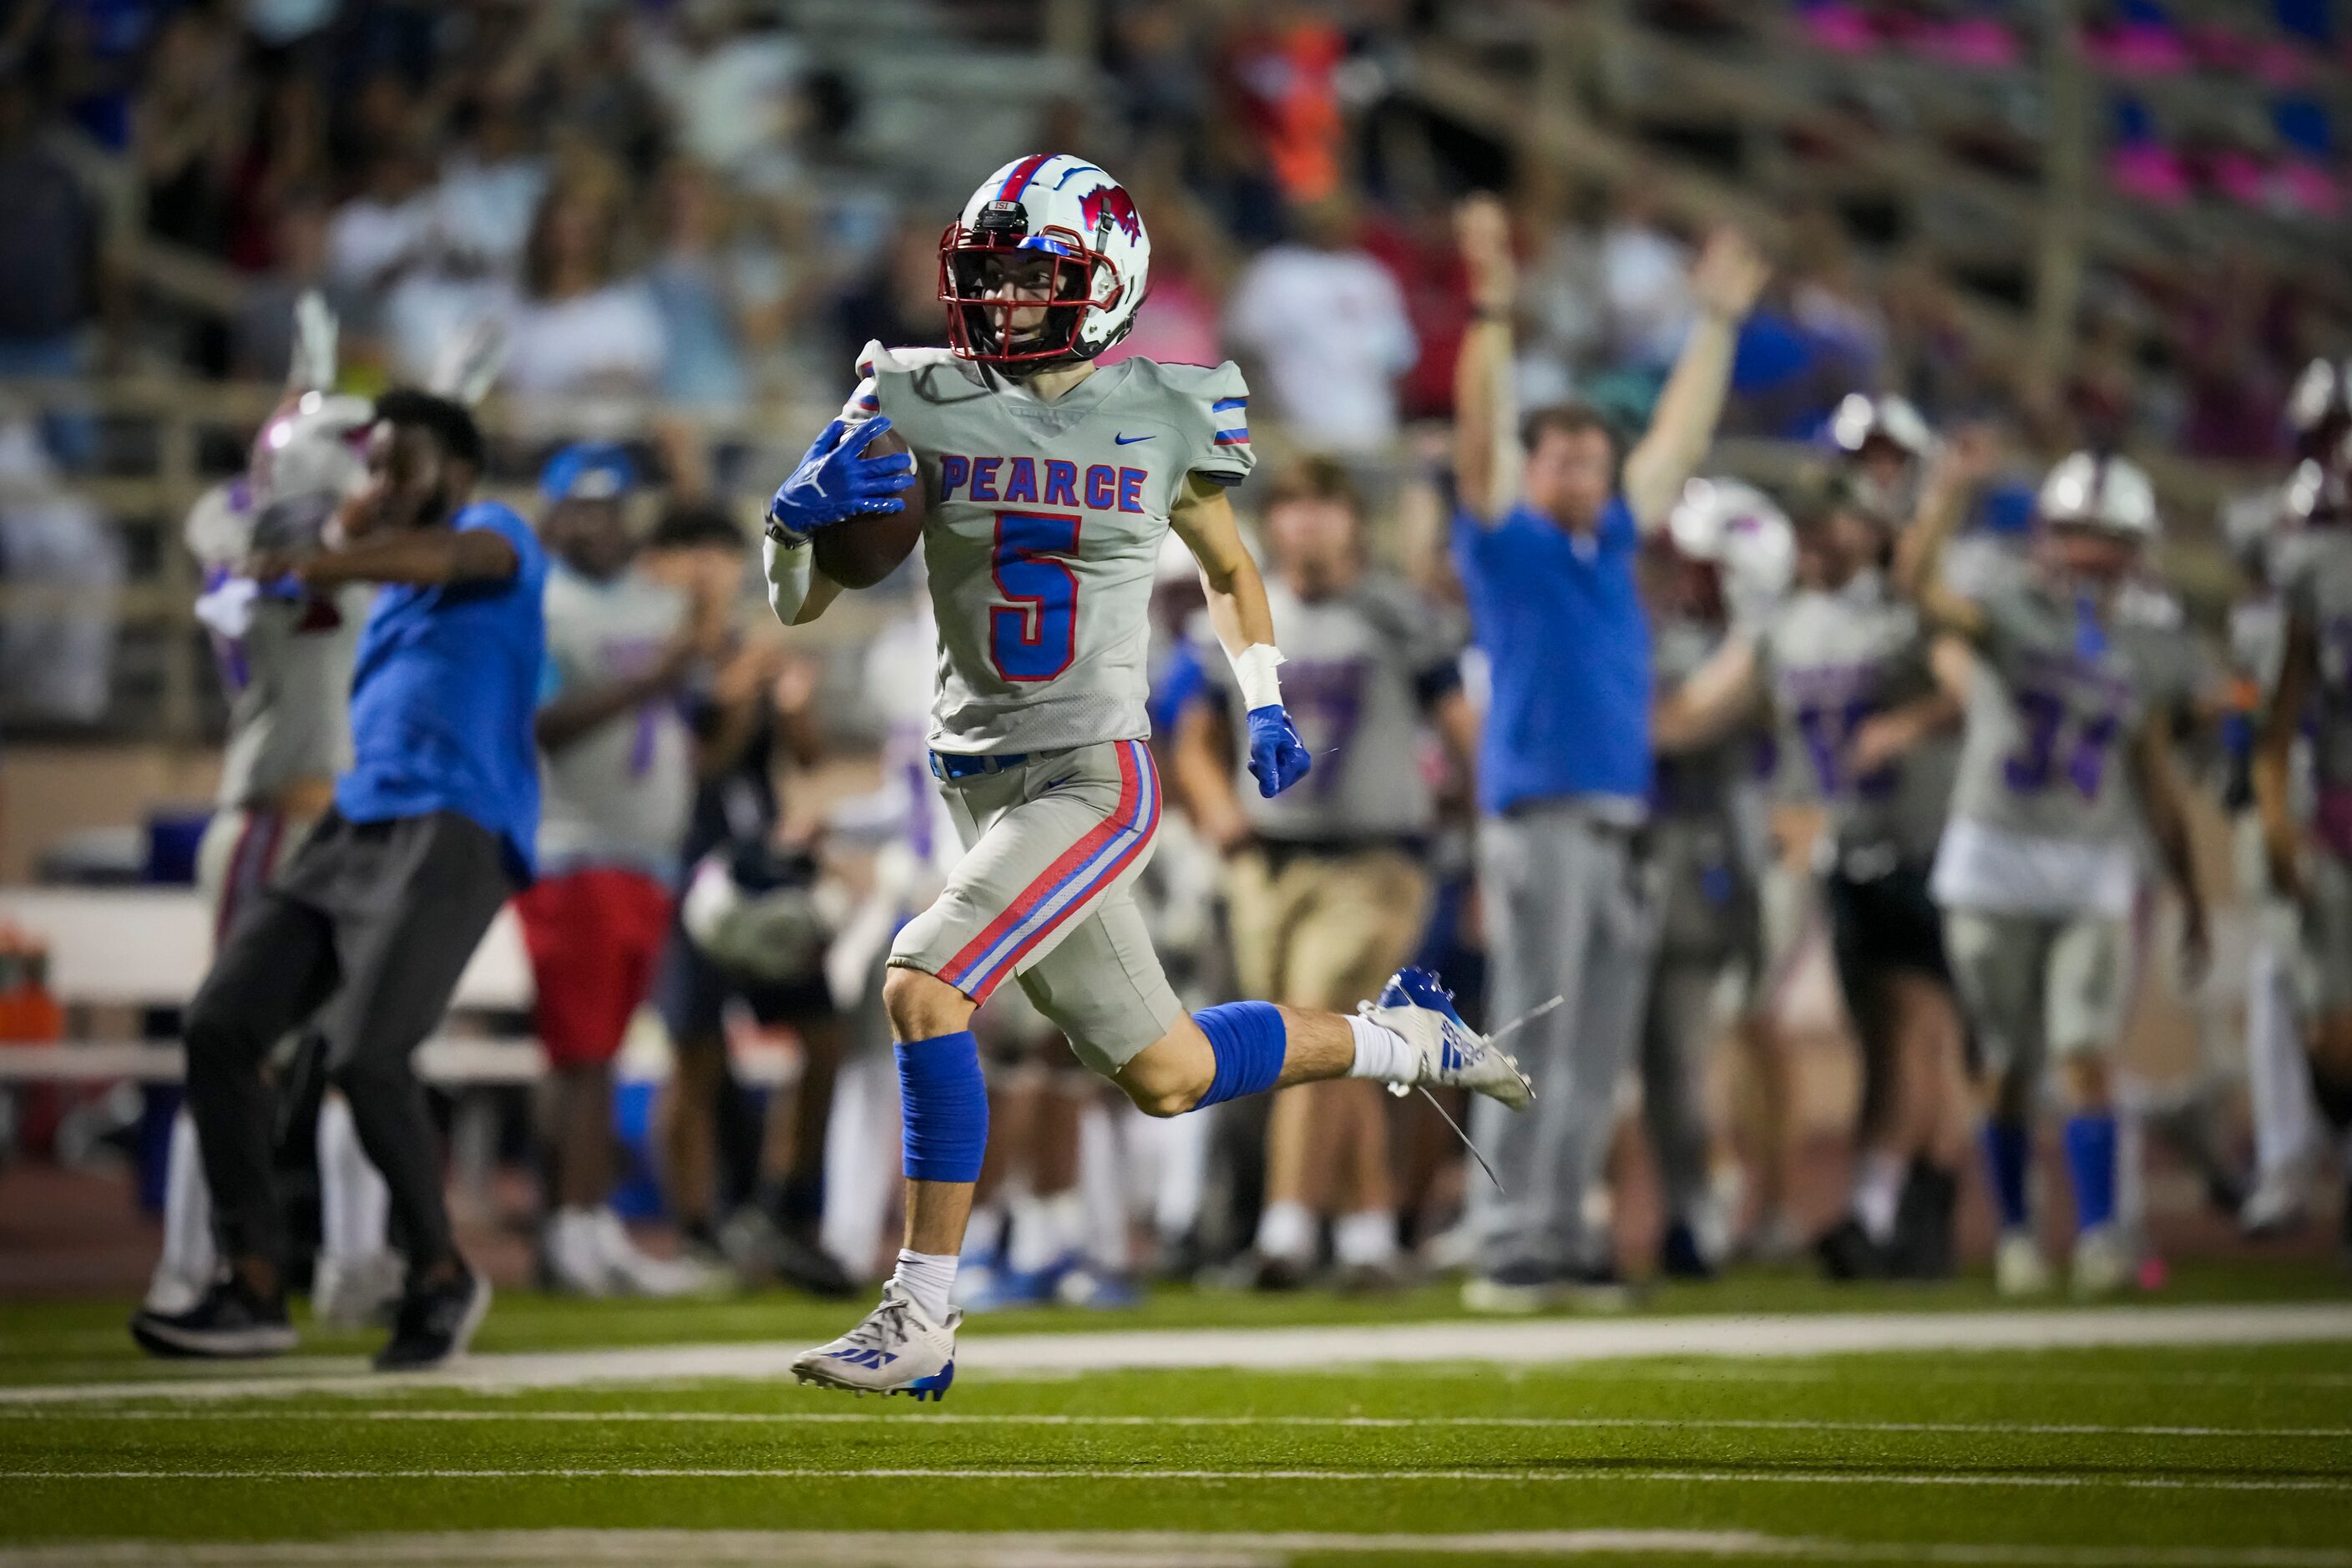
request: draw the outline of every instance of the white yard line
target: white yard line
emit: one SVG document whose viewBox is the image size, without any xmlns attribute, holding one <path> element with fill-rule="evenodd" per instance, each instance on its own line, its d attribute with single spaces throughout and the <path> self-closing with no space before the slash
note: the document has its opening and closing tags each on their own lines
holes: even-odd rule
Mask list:
<svg viewBox="0 0 2352 1568">
<path fill-rule="evenodd" d="M 1618 1320 L 1458 1321 L 1412 1324 L 972 1335 L 959 1349 L 959 1372 L 1034 1378 L 1140 1369 L 1234 1368 L 1299 1373 L 1390 1363 L 1452 1363 L 1529 1366 L 1649 1357 L 1801 1358 L 1857 1353 L 2162 1346 L 2228 1346 L 2352 1341 L 2352 1303 L 2181 1307 L 2137 1306 L 2026 1311 L 1661 1317 Z M 493 1390 L 691 1380 L 775 1379 L 786 1376 L 799 1344 L 745 1343 L 482 1355 L 443 1372 L 390 1379 L 363 1373 L 278 1376 L 258 1366 L 244 1376 L 182 1381 L 145 1380 L 0 1388 L 0 1405 L 154 1397 L 195 1400 L 431 1387 Z"/>
<path fill-rule="evenodd" d="M 1742 1431 L 2217 1439 L 2274 1438 L 2352 1439 L 2352 1426 L 2267 1427 L 2178 1425 L 1893 1422 L 1864 1420 L 1602 1416 L 1435 1416 L 1390 1417 L 1290 1415 L 1184 1415 L 907 1411 L 898 1418 L 928 1426 L 1000 1426 L 1173 1428 L 1445 1429 Z M 293 1409 L 274 1405 L 232 1409 L 173 1406 L 65 1411 L 38 1406 L 0 1410 L 0 1415 L 131 1421 L 236 1420 L 278 1423 L 299 1418 L 337 1423 L 543 1423 L 600 1426 L 644 1424 L 780 1426 L 837 1425 L 875 1426 L 876 1414 L 860 1411 L 728 1411 L 619 1409 Z"/>
<path fill-rule="evenodd" d="M 1383 1468 L 1378 1469 L 1164 1468 L 1132 1466 L 1047 1468 L 582 1467 L 541 1468 L 232 1468 L 0 1469 L 0 1478 L 15 1487 L 44 1482 L 126 1481 L 333 1482 L 394 1480 L 654 1479 L 1050 1481 L 1346 1482 L 1601 1486 L 1617 1482 L 1730 1485 L 1801 1485 L 2125 1489 L 2205 1492 L 2307 1492 L 2352 1494 L 2352 1474 L 2338 1478 L 2255 1478 L 2191 1475 L 2056 1475 L 2028 1472 L 1706 1470 L 1669 1468 Z"/>
<path fill-rule="evenodd" d="M 661 1563 L 670 1568 L 770 1568 L 782 1562 L 814 1568 L 902 1568 L 908 1563 L 954 1563 L 961 1568 L 1281 1568 L 1299 1553 L 1399 1553 L 1487 1561 L 1514 1556 L 1661 1555 L 1722 1559 L 2059 1565 L 2063 1568 L 2352 1568 L 2352 1551 L 2287 1548 L 2119 1548 L 1906 1542 L 1869 1542 L 1728 1531 L 1586 1529 L 1475 1533 L 1001 1532 L 673 1531 L 560 1531 L 359 1536 L 329 1542 L 212 1543 L 114 1541 L 0 1549 L 0 1568 L 392 1568 L 458 1560 L 485 1566 Z"/>
</svg>

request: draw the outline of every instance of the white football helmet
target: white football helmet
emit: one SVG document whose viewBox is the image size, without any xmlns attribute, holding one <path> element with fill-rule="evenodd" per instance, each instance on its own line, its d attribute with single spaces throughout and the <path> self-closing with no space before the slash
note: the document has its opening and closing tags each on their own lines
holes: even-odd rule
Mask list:
<svg viewBox="0 0 2352 1568">
<path fill-rule="evenodd" d="M 2084 450 L 2063 458 L 2050 471 L 2039 491 L 2036 511 L 2043 524 L 2069 524 L 2099 529 L 2145 542 L 2153 542 L 2161 528 L 2154 489 L 2145 471 L 2126 458 Z"/>
<path fill-rule="evenodd" d="M 1095 357 L 1123 338 L 1132 327 L 1148 286 L 1150 242 L 1129 193 L 1099 166 L 1071 154 L 1040 154 L 1026 156 L 1001 168 L 977 189 L 941 237 L 940 298 L 949 308 L 949 340 L 958 356 L 992 365 L 1039 369 Z M 999 294 L 995 276 L 1004 256 L 1013 252 L 1055 256 L 1052 301 L 1040 326 L 1016 331 L 1012 315 L 1025 303 Z"/>
<path fill-rule="evenodd" d="M 1693 478 L 1669 516 L 1668 531 L 1677 552 L 1688 559 L 1715 565 L 1720 574 L 1724 600 L 1735 622 L 1744 623 L 1766 613 L 1788 593 L 1794 575 L 1796 552 L 1793 529 L 1785 512 L 1766 493 L 1742 481 Z"/>
<path fill-rule="evenodd" d="M 2317 458 L 2335 433 L 2352 418 L 2352 360 L 2339 362 L 2322 357 L 2312 360 L 2300 374 L 2287 403 L 2287 420 L 2296 437 L 2297 455 L 2306 459 Z"/>
<path fill-rule="evenodd" d="M 369 398 L 309 392 L 267 424 L 255 441 L 250 468 L 257 514 L 253 542 L 261 548 L 314 547 L 334 510 L 365 483 L 366 463 L 360 446 L 373 420 L 373 404 Z"/>
</svg>

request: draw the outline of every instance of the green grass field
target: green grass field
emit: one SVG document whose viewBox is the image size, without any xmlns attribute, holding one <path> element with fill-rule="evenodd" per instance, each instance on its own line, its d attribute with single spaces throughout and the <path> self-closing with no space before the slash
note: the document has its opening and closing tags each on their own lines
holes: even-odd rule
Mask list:
<svg viewBox="0 0 2352 1568">
<path fill-rule="evenodd" d="M 502 1300 L 464 1387 L 359 1380 L 347 1355 L 366 1342 L 313 1338 L 300 1357 L 249 1375 L 325 1377 L 331 1387 L 257 1398 L 224 1385 L 223 1368 L 156 1366 L 128 1353 L 115 1307 L 0 1307 L 0 1562 L 423 1562 L 1318 1563 L 1372 1554 L 1384 1563 L 1794 1560 L 2352 1565 L 2352 1331 L 2318 1343 L 1933 1351 L 1855 1355 L 1623 1358 L 1549 1364 L 1473 1364 L 1499 1330 L 1455 1315 L 1436 1291 L 1386 1303 L 1164 1293 L 1139 1316 L 1037 1312 L 977 1321 L 966 1331 L 969 1365 L 942 1407 L 863 1400 L 742 1376 L 600 1385 L 593 1348 L 804 1340 L 842 1325 L 839 1307 L 777 1300 L 681 1306 Z M 984 1342 L 995 1334 L 1236 1326 L 1269 1330 L 1350 1322 L 1431 1322 L 1429 1357 L 1327 1369 L 1308 1351 L 1297 1370 L 989 1372 Z M 1759 1313 L 1894 1312 L 1926 1334 L 1990 1305 L 1982 1285 L 1853 1294 L 1769 1279 L 1666 1293 L 1649 1316 Z M 2188 1276 L 2162 1302 L 2345 1299 L 2340 1283 L 2308 1267 Z M 569 1350 L 561 1387 L 508 1382 L 511 1352 Z M 866 1532 L 951 1531 L 953 1542 Z"/>
</svg>

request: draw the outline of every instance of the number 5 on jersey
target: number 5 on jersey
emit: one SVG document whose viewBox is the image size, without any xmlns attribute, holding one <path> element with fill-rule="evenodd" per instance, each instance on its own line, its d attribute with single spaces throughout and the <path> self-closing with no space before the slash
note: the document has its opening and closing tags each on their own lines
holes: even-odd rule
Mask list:
<svg viewBox="0 0 2352 1568">
<path fill-rule="evenodd" d="M 1061 559 L 1077 555 L 1082 515 L 1005 511 L 998 513 L 992 563 L 993 580 L 1000 594 L 1011 603 L 990 609 L 990 655 L 998 675 L 1008 682 L 1040 682 L 1053 679 L 1069 668 L 1075 656 L 1077 578 Z"/>
</svg>

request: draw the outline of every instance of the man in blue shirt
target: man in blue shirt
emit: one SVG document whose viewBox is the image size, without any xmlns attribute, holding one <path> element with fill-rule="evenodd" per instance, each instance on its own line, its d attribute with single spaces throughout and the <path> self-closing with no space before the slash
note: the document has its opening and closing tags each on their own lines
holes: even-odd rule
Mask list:
<svg viewBox="0 0 2352 1568">
<path fill-rule="evenodd" d="M 421 393 L 396 390 L 379 400 L 367 441 L 368 480 L 341 512 L 345 542 L 308 555 L 255 557 L 247 572 L 258 584 L 329 593 L 347 583 L 382 584 L 359 647 L 352 698 L 354 764 L 337 783 L 333 807 L 265 896 L 247 905 L 191 1006 L 185 1022 L 188 1093 L 214 1199 L 223 1275 L 192 1310 L 134 1316 L 133 1336 L 157 1355 L 258 1356 L 292 1348 L 282 1277 L 287 1244 L 272 1178 L 267 1059 L 278 1040 L 314 1020 L 367 1153 L 384 1176 L 409 1270 L 392 1339 L 374 1363 L 383 1371 L 431 1367 L 461 1352 L 488 1306 L 489 1288 L 456 1252 L 442 1190 L 437 1139 L 409 1058 L 443 1015 L 464 967 L 502 902 L 530 880 L 539 813 L 539 779 L 532 726 L 545 643 L 541 603 L 547 560 L 528 525 L 505 506 L 468 500 L 483 464 L 483 438 L 463 405 Z"/>
<path fill-rule="evenodd" d="M 1601 1175 L 1615 1118 L 1615 1091 L 1635 1042 L 1654 935 L 1645 868 L 1636 847 L 1651 786 L 1651 641 L 1634 571 L 1641 542 L 1659 529 L 1711 441 L 1728 383 L 1738 331 L 1767 274 L 1747 238 L 1727 229 L 1710 239 L 1691 279 L 1699 312 L 1644 436 L 1622 460 L 1613 431 L 1596 411 L 1574 405 L 1536 410 L 1519 428 L 1513 411 L 1510 318 L 1517 287 L 1505 212 L 1491 196 L 1466 203 L 1458 226 L 1476 310 L 1457 361 L 1454 559 L 1493 679 L 1479 764 L 1480 879 L 1490 961 L 1490 1020 L 1498 1026 L 1559 995 L 1564 1005 L 1532 1021 L 1513 1047 L 1540 1095 L 1528 1115 L 1498 1116 L 1474 1106 L 1473 1131 L 1495 1163 L 1504 1191 L 1474 1187 L 1472 1216 L 1481 1252 L 1465 1302 L 1478 1310 L 1529 1310 L 1580 1296 L 1599 1306 L 1620 1295 L 1608 1236 L 1586 1225 L 1585 1196 Z"/>
</svg>

